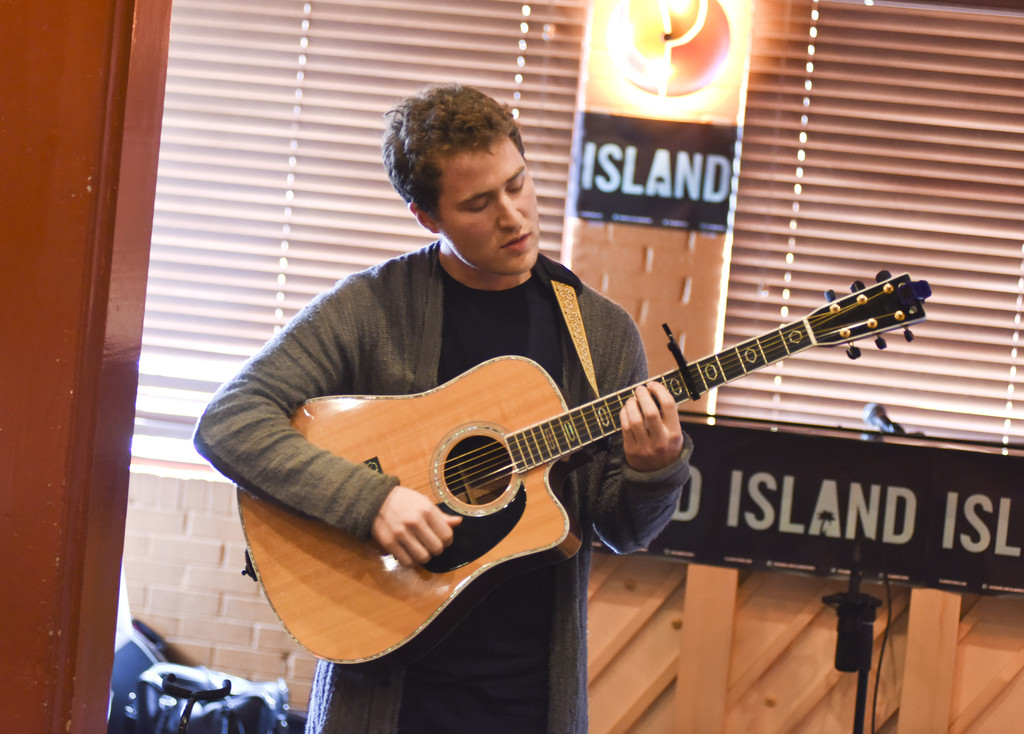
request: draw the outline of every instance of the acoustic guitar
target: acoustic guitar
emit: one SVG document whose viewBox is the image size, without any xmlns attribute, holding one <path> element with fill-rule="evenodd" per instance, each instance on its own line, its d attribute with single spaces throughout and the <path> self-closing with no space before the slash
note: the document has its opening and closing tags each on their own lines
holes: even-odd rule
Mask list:
<svg viewBox="0 0 1024 734">
<path fill-rule="evenodd" d="M 422 492 L 443 510 L 463 516 L 451 546 L 424 566 L 403 567 L 374 543 L 360 541 L 324 523 L 299 516 L 276 504 L 239 489 L 238 502 L 252 571 L 284 629 L 313 656 L 338 663 L 355 664 L 413 655 L 440 639 L 484 593 L 510 574 L 570 557 L 581 545 L 570 519 L 551 488 L 549 476 L 563 458 L 620 430 L 618 415 L 635 385 L 568 411 L 557 385 L 536 363 L 516 356 L 492 360 L 429 392 L 406 396 L 334 396 L 312 399 L 298 408 L 291 422 L 312 444 L 399 478 L 402 484 Z M 679 403 L 698 398 L 709 390 L 812 347 L 850 344 L 857 339 L 908 326 L 925 318 L 923 302 L 931 293 L 927 283 L 881 273 L 879 283 L 830 302 L 804 318 L 688 365 L 676 351 L 679 369 L 651 378 L 664 384 Z"/>
</svg>

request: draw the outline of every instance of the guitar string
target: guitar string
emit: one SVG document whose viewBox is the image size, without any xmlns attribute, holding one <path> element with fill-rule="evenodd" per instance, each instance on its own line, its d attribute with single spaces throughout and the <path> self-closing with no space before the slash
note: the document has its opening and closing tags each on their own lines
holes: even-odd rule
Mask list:
<svg viewBox="0 0 1024 734">
<path fill-rule="evenodd" d="M 618 428 L 607 429 L 601 416 L 601 411 L 609 406 L 615 406 L 618 411 L 625 403 L 625 396 L 633 388 L 628 388 L 577 408 L 562 416 L 530 426 L 508 434 L 507 439 L 516 437 L 527 444 L 527 448 L 515 447 L 528 463 L 527 470 L 551 461 L 617 431 Z M 514 474 L 517 467 L 516 462 L 498 464 L 494 463 L 512 456 L 507 442 L 503 443 L 495 439 L 488 442 L 487 446 L 468 451 L 459 456 L 459 461 L 446 464 L 446 474 L 457 473 L 462 475 L 463 485 L 471 486 L 475 483 L 488 482 Z M 578 424 L 577 417 L 582 418 L 582 426 L 587 429 L 588 439 L 581 441 L 573 441 L 567 437 L 564 427 L 564 423 Z M 404 479 L 420 479 L 430 474 L 431 470 L 427 469 Z M 563 423 L 559 432 L 567 448 L 562 450 L 554 428 Z M 553 451 L 547 439 L 548 434 L 555 443 L 557 449 Z M 533 459 L 534 455 L 540 457 L 540 461 Z M 528 445 L 532 436 L 533 446 Z"/>
<path fill-rule="evenodd" d="M 525 448 L 517 443 L 515 447 L 529 461 L 534 462 L 534 455 L 541 457 L 534 465 L 540 465 L 593 441 L 596 433 L 599 439 L 609 434 L 602 424 L 607 418 L 606 408 L 610 402 L 617 411 L 624 405 L 623 394 L 631 392 L 631 388 L 573 411 L 565 416 L 522 429 L 508 436 L 510 440 L 517 436 L 517 441 L 525 444 Z M 505 445 L 496 440 L 489 443 L 487 447 L 468 452 L 460 456 L 460 461 L 449 465 L 449 469 L 463 474 L 462 481 L 466 485 L 497 480 L 514 473 L 516 463 L 495 465 L 495 460 L 506 458 L 510 454 Z M 582 443 L 566 436 L 565 425 L 571 424 L 575 427 L 576 421 L 573 416 L 581 416 L 590 438 Z M 549 436 L 558 449 L 553 452 L 548 440 Z M 666 375 L 653 378 L 665 382 Z M 563 441 L 568 448 L 564 451 L 560 445 Z M 468 465 L 471 471 L 464 471 Z"/>
<path fill-rule="evenodd" d="M 723 372 L 730 373 L 729 366 L 737 377 L 748 371 L 742 364 L 744 360 L 740 357 L 740 352 L 756 345 L 764 357 L 764 366 L 774 361 L 767 355 L 785 343 L 785 334 L 792 330 L 788 327 L 784 327 L 771 334 L 750 340 L 707 360 L 702 360 L 698 366 L 705 361 L 714 360 L 722 366 Z M 544 427 L 550 425 L 556 427 L 567 422 L 563 419 L 556 419 L 539 426 L 523 430 L 512 435 L 527 435 L 527 444 L 532 434 L 538 450 L 529 449 L 531 454 L 538 453 L 542 458 L 541 464 L 552 458 Z M 509 474 L 514 467 L 503 466 L 493 467 L 488 465 L 482 467 L 485 473 L 469 477 L 467 481 L 484 481 Z M 488 454 L 466 455 L 464 463 L 480 463 L 485 460 L 489 461 L 493 458 L 490 454 L 499 453 L 504 455 L 506 449 L 500 444 L 496 444 L 496 448 Z M 825 312 L 808 318 L 812 324 L 816 322 L 825 323 L 836 315 L 829 312 Z M 549 433 L 557 446 L 559 442 L 557 432 L 552 429 Z M 571 448 L 572 440 L 566 437 L 563 424 L 562 438 Z M 592 411 L 591 416 L 587 416 L 586 426 L 590 432 Z M 760 368 L 759 360 L 749 361 Z M 789 354 L 788 348 L 786 354 L 777 356 L 780 360 Z M 540 446 L 542 439 L 548 451 Z M 555 455 L 561 455 L 561 447 Z M 805 333 L 800 341 L 807 338 Z M 740 371 L 735 370 L 738 364 Z"/>
<path fill-rule="evenodd" d="M 526 451 L 520 446 L 515 447 L 531 464 L 527 469 L 542 465 L 617 431 L 606 432 L 602 425 L 602 412 L 618 401 L 616 408 L 620 411 L 625 402 L 623 397 L 634 388 L 628 388 L 573 410 L 562 416 L 508 434 L 507 439 L 517 437 L 527 445 Z M 749 363 L 758 369 L 784 359 L 792 353 L 786 345 L 786 335 L 798 327 L 804 332 L 797 345 L 801 352 L 812 344 L 801 320 L 783 326 L 770 334 L 753 338 L 722 352 L 703 359 L 688 366 L 698 368 L 698 374 L 709 390 L 747 373 L 741 351 L 757 346 L 764 360 L 754 360 Z M 504 463 L 503 459 L 512 458 L 508 444 L 495 439 L 485 447 L 469 451 L 459 457 L 459 461 L 448 465 L 449 470 L 463 475 L 463 484 L 468 487 L 491 482 L 514 474 L 517 467 L 515 461 Z M 823 310 L 812 314 L 805 319 L 816 334 L 817 328 L 839 317 L 849 306 L 836 311 Z M 575 416 L 581 416 L 590 440 L 574 441 L 566 435 L 565 424 L 572 424 L 577 433 Z M 716 362 L 726 377 L 708 387 L 702 365 L 712 366 Z M 652 378 L 664 383 L 674 372 Z M 568 449 L 562 450 L 559 444 L 556 427 Z M 547 439 L 549 435 L 555 443 L 557 451 L 552 451 Z M 774 354 L 780 347 L 786 352 L 781 355 Z M 867 296 L 868 300 L 877 298 L 880 294 Z M 533 454 L 540 457 L 540 461 L 534 461 Z M 832 328 L 833 335 L 841 329 Z M 532 437 L 535 448 L 528 443 Z"/>
<path fill-rule="evenodd" d="M 575 423 L 572 417 L 576 410 L 564 416 L 513 433 L 508 437 L 519 436 L 526 442 L 530 461 L 535 453 L 542 458 L 536 465 L 540 465 L 582 446 L 585 442 L 574 447 L 575 441 L 565 435 L 565 423 Z M 695 364 L 699 366 L 707 362 L 717 361 L 726 375 L 731 371 L 736 378 L 749 371 L 744 366 L 740 352 L 756 345 L 765 359 L 748 361 L 758 368 L 783 359 L 791 353 L 787 348 L 784 355 L 768 355 L 785 343 L 785 336 L 795 326 L 802 326 L 802 322 L 795 322 L 768 335 L 752 339 Z M 496 440 L 489 443 L 487 449 L 478 449 L 460 456 L 461 461 L 449 466 L 462 474 L 466 466 L 471 467 L 471 472 L 463 480 L 466 485 L 485 483 L 514 474 L 515 463 L 494 466 L 495 460 L 507 458 L 509 451 L 505 445 Z M 597 425 L 592 421 L 606 405 L 600 404 L 598 410 L 589 405 L 578 412 L 584 419 L 584 424 L 593 439 L 592 427 L 596 427 L 603 434 L 599 416 Z M 826 311 L 807 318 L 810 324 L 823 324 L 838 314 Z M 558 432 L 568 447 L 564 452 L 558 442 Z M 547 439 L 549 435 L 556 445 L 557 451 L 552 452 Z M 529 445 L 531 437 L 536 445 L 535 449 Z M 517 446 L 518 450 L 525 455 L 526 451 Z M 803 341 L 807 338 L 806 332 L 799 341 Z M 663 376 L 654 379 L 664 380 Z M 545 427 L 551 427 L 546 433 Z"/>
<path fill-rule="evenodd" d="M 470 485 L 493 481 L 514 474 L 517 466 L 514 460 L 510 463 L 495 465 L 495 461 L 511 457 L 512 450 L 508 448 L 513 438 L 526 444 L 526 449 L 517 444 L 515 448 L 532 466 L 538 466 L 565 455 L 609 434 L 602 424 L 601 412 L 609 404 L 619 403 L 618 410 L 625 404 L 621 393 L 616 393 L 592 404 L 580 407 L 562 416 L 508 434 L 505 444 L 495 439 L 489 442 L 487 447 L 475 449 L 459 456 L 461 460 L 447 465 L 449 469 L 464 475 L 464 483 Z M 587 429 L 588 439 L 573 440 L 566 434 L 565 424 L 572 424 L 576 432 L 577 417 L 582 418 L 582 426 Z M 540 461 L 534 461 L 533 455 L 540 456 Z M 553 450 L 549 439 L 556 445 Z M 468 465 L 470 472 L 464 471 Z"/>
</svg>

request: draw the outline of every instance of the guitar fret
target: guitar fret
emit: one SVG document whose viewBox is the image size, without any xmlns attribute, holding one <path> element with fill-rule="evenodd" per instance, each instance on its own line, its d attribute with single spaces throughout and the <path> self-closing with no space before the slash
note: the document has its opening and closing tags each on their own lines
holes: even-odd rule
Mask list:
<svg viewBox="0 0 1024 734">
<path fill-rule="evenodd" d="M 583 426 L 586 430 L 589 440 L 593 441 L 600 437 L 599 435 L 595 435 L 593 428 L 592 415 L 593 417 L 593 409 L 588 406 L 583 406 L 579 411 L 579 416 L 583 422 Z"/>
<path fill-rule="evenodd" d="M 780 330 L 779 332 L 782 345 L 788 355 L 792 353 L 789 347 L 789 339 L 787 335 Z"/>
<path fill-rule="evenodd" d="M 608 404 L 608 399 L 605 399 L 598 407 L 595 413 L 600 431 L 603 437 L 614 431 L 615 425 L 611 410 Z"/>
<path fill-rule="evenodd" d="M 781 336 L 783 345 L 788 355 L 792 355 L 794 351 L 800 351 L 805 347 L 804 343 L 807 338 L 808 334 L 807 330 L 800 324 L 795 323 L 785 327 L 786 331 L 781 330 L 778 332 Z"/>
<path fill-rule="evenodd" d="M 544 435 L 544 423 L 529 430 L 537 444 L 537 452 L 541 459 L 539 464 L 543 464 L 551 460 L 552 454 L 550 445 L 548 445 L 548 437 Z"/>
<path fill-rule="evenodd" d="M 514 471 L 521 472 L 525 470 L 525 461 L 520 446 L 520 433 L 512 433 L 507 435 L 506 444 L 513 463 Z"/>
<path fill-rule="evenodd" d="M 585 405 L 582 409 L 582 414 L 586 420 L 587 431 L 592 439 L 602 438 L 611 432 L 611 415 L 608 409 L 608 400 L 606 398 L 598 402 Z"/>
<path fill-rule="evenodd" d="M 663 375 L 657 379 L 671 394 L 677 403 L 682 401 L 687 395 L 685 387 L 682 380 L 681 373 L 677 371 Z"/>
<path fill-rule="evenodd" d="M 772 339 L 768 345 L 768 355 L 765 361 L 770 364 L 791 354 L 790 350 L 785 343 L 785 336 L 780 329 L 772 334 Z"/>
<path fill-rule="evenodd" d="M 801 351 L 811 345 L 810 342 L 811 331 L 805 324 L 805 322 L 800 322 L 800 329 L 794 328 L 789 333 L 792 338 L 792 342 L 791 343 L 798 347 L 796 351 Z M 792 355 L 793 350 L 790 350 Z"/>
<path fill-rule="evenodd" d="M 570 435 L 569 430 L 571 430 L 571 422 L 567 421 L 564 416 L 552 421 L 552 434 L 556 437 L 559 453 L 564 455 L 573 449 L 580 447 L 575 442 L 573 438 L 574 434 Z"/>
<path fill-rule="evenodd" d="M 582 438 L 581 428 L 586 430 L 586 438 L 588 443 L 593 441 L 594 437 L 587 420 L 585 411 L 581 409 L 577 409 L 574 413 L 572 419 L 574 427 Z M 577 426 L 577 420 L 581 421 Z"/>
<path fill-rule="evenodd" d="M 749 374 L 753 370 L 765 365 L 767 362 L 760 340 L 755 338 L 745 343 L 740 345 L 734 350 L 742 368 L 745 374 Z"/>
<path fill-rule="evenodd" d="M 753 341 L 757 344 L 758 350 L 761 356 L 763 364 L 765 365 L 769 364 L 769 360 L 767 355 L 764 350 L 763 344 L 761 338 L 757 338 Z"/>
<path fill-rule="evenodd" d="M 562 446 L 565 440 L 559 440 L 559 419 L 548 420 L 544 425 L 544 430 L 552 447 L 552 456 L 556 457 L 564 454 L 564 450 Z"/>
<path fill-rule="evenodd" d="M 548 449 L 548 459 L 561 455 L 562 451 L 559 445 L 556 433 L 554 431 L 554 422 L 548 421 L 540 426 L 541 431 Z"/>
<path fill-rule="evenodd" d="M 537 462 L 537 458 L 529 440 L 528 433 L 525 432 L 519 435 L 524 451 L 524 456 L 528 466 L 536 466 Z"/>
<path fill-rule="evenodd" d="M 716 357 L 712 357 L 698 363 L 699 367 L 699 371 L 704 382 L 709 388 L 717 386 L 725 381 L 722 377 L 721 370 Z"/>
<path fill-rule="evenodd" d="M 528 448 L 530 452 L 530 458 L 533 465 L 540 464 L 542 456 L 539 449 L 539 445 L 537 445 L 533 429 L 524 432 L 524 436 Z"/>
<path fill-rule="evenodd" d="M 703 393 L 708 391 L 712 388 L 706 381 L 702 372 L 700 369 L 694 370 L 691 365 L 687 367 L 691 377 L 691 381 L 696 387 L 696 383 L 694 380 L 694 376 L 698 377 L 703 387 Z"/>
<path fill-rule="evenodd" d="M 719 364 L 722 368 L 722 372 L 729 380 L 745 374 L 745 370 L 743 366 L 742 361 L 734 348 L 719 355 Z"/>
<path fill-rule="evenodd" d="M 547 435 L 544 429 L 546 424 L 541 424 L 534 429 L 537 434 L 539 434 L 540 440 L 538 441 L 538 445 L 543 442 L 545 451 L 544 456 L 545 459 L 549 458 L 553 455 L 552 452 L 551 445 L 549 444 Z"/>
<path fill-rule="evenodd" d="M 558 442 L 557 446 L 560 456 L 579 446 L 574 446 L 566 431 L 566 422 L 564 418 L 560 418 L 552 423 L 552 431 Z"/>
<path fill-rule="evenodd" d="M 715 354 L 712 358 L 717 366 L 720 373 L 723 377 L 723 382 L 729 381 L 728 374 L 729 374 L 723 365 L 720 358 L 722 356 L 719 354 Z"/>
<path fill-rule="evenodd" d="M 560 421 L 562 432 L 566 439 L 567 445 L 567 449 L 579 448 L 582 444 L 582 440 L 575 426 L 574 414 L 572 412 Z"/>
<path fill-rule="evenodd" d="M 727 380 L 737 373 L 742 374 L 742 369 L 738 367 L 737 360 L 731 349 L 720 353 L 716 356 L 717 363 L 723 374 Z"/>
<path fill-rule="evenodd" d="M 749 373 L 748 363 L 749 365 L 752 359 L 755 365 L 756 364 L 757 356 L 757 352 L 748 347 L 742 352 L 738 346 L 734 351 L 735 356 L 744 374 Z"/>
</svg>

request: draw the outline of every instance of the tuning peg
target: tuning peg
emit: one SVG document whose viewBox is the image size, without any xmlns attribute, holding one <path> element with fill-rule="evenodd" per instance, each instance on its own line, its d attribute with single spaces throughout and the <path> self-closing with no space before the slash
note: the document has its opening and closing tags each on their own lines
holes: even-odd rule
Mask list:
<svg viewBox="0 0 1024 734">
<path fill-rule="evenodd" d="M 850 344 L 847 349 L 846 352 L 849 358 L 853 360 L 857 359 L 861 356 L 861 352 L 860 348 L 855 345 Z"/>
<path fill-rule="evenodd" d="M 855 293 L 865 289 L 865 285 L 861 280 L 856 280 L 851 284 L 850 288 L 851 292 Z"/>
<path fill-rule="evenodd" d="M 837 297 L 835 290 L 829 289 L 824 292 L 824 296 L 826 301 L 831 302 L 835 301 Z"/>
<path fill-rule="evenodd" d="M 912 342 L 914 339 L 914 335 L 909 328 L 904 328 L 904 337 L 907 342 Z"/>
<path fill-rule="evenodd" d="M 876 345 L 878 349 L 882 350 L 886 349 L 887 345 L 886 341 L 883 337 L 879 335 L 874 340 Z"/>
<path fill-rule="evenodd" d="M 892 277 L 890 271 L 886 270 L 880 270 L 876 275 L 876 282 L 879 283 L 888 280 Z"/>
</svg>

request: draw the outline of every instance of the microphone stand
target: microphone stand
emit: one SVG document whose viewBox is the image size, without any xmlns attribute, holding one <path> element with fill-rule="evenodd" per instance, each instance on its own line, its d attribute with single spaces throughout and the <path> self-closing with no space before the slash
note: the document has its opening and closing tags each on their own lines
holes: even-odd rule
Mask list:
<svg viewBox="0 0 1024 734">
<path fill-rule="evenodd" d="M 877 609 L 882 602 L 871 595 L 860 593 L 861 571 L 859 567 L 859 546 L 855 550 L 855 563 L 850 576 L 849 591 L 823 597 L 823 602 L 836 609 L 838 615 L 835 666 L 838 671 L 858 673 L 853 734 L 863 733 L 868 677 L 871 667 L 873 647 L 873 628 Z"/>
</svg>

